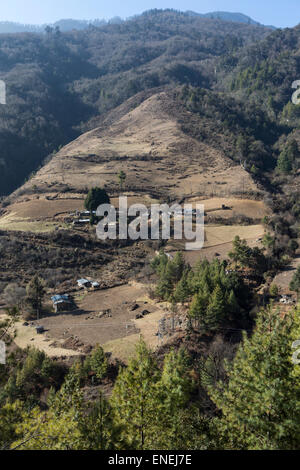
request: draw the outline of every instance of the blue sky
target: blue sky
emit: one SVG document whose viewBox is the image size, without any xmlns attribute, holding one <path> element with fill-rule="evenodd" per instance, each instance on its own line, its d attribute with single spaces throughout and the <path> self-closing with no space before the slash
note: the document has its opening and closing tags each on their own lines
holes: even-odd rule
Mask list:
<svg viewBox="0 0 300 470">
<path fill-rule="evenodd" d="M 222 11 L 241 12 L 264 24 L 272 24 L 278 27 L 287 27 L 294 26 L 300 22 L 300 0 L 195 0 L 127 0 L 123 1 L 111 0 L 107 1 L 97 0 L 10 0 L 1 2 L 0 15 L 0 21 L 13 21 L 38 24 L 52 22 L 64 18 L 84 19 L 107 18 L 118 16 L 125 18 L 152 8 L 173 8 L 181 10 L 192 10 L 201 13 L 206 13 L 212 11 Z"/>
</svg>

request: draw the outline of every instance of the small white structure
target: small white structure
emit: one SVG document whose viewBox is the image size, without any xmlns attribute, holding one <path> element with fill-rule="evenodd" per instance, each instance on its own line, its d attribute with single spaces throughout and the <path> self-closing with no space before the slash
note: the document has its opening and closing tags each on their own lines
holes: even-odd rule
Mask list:
<svg viewBox="0 0 300 470">
<path fill-rule="evenodd" d="M 295 301 L 292 296 L 293 295 L 286 294 L 284 295 L 282 295 L 279 302 L 283 304 L 293 304 Z"/>
<path fill-rule="evenodd" d="M 86 279 L 81 279 L 77 281 L 77 283 L 78 287 L 82 289 L 85 288 L 90 288 L 92 284 L 90 283 L 92 282 Z"/>
</svg>

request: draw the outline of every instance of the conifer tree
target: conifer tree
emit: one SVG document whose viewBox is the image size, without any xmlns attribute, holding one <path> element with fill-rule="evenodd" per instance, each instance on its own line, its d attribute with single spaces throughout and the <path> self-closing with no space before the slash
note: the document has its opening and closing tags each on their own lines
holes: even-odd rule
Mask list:
<svg viewBox="0 0 300 470">
<path fill-rule="evenodd" d="M 104 352 L 103 348 L 99 345 L 97 345 L 90 355 L 86 358 L 84 366 L 85 371 L 92 372 L 94 372 L 95 375 L 99 382 L 100 381 L 101 381 L 105 375 L 107 371 L 108 366 L 107 359 Z"/>
<path fill-rule="evenodd" d="M 240 310 L 240 308 L 235 294 L 233 289 L 232 289 L 229 294 L 227 302 L 228 308 L 231 313 L 235 314 L 239 312 Z"/>
<path fill-rule="evenodd" d="M 223 292 L 220 286 L 217 286 L 211 296 L 204 321 L 204 326 L 207 331 L 212 331 L 216 330 L 223 320 L 225 311 L 225 301 Z"/>
<path fill-rule="evenodd" d="M 151 448 L 169 449 L 171 443 L 177 441 L 182 431 L 182 414 L 186 407 L 191 394 L 193 385 L 189 371 L 189 360 L 188 356 L 184 350 L 180 349 L 177 353 L 173 350 L 165 356 L 163 369 L 161 379 L 157 384 L 158 396 L 158 401 L 160 408 L 159 416 L 156 420 L 156 426 L 152 436 Z"/>
<path fill-rule="evenodd" d="M 298 297 L 300 293 L 300 266 L 299 266 L 296 271 L 294 275 L 290 284 L 290 289 L 296 292 L 297 292 Z"/>
<path fill-rule="evenodd" d="M 42 279 L 40 279 L 38 275 L 35 275 L 31 281 L 29 283 L 26 288 L 27 296 L 26 300 L 36 314 L 37 318 L 38 321 L 41 315 L 43 299 L 45 295 L 45 292 L 44 283 Z"/>
<path fill-rule="evenodd" d="M 194 295 L 190 308 L 190 314 L 191 318 L 195 320 L 197 325 L 200 326 L 204 324 L 205 322 L 206 313 L 208 304 L 209 294 L 206 294 L 202 292 L 198 292 L 200 293 Z"/>
<path fill-rule="evenodd" d="M 189 272 L 185 271 L 182 276 L 182 277 L 176 286 L 173 296 L 175 302 L 182 303 L 182 304 L 188 299 L 190 295 L 190 291 L 188 281 L 188 273 Z"/>
<path fill-rule="evenodd" d="M 124 427 L 124 437 L 128 442 L 130 447 L 139 450 L 143 450 L 148 449 L 152 440 L 153 428 L 159 416 L 160 404 L 158 398 L 158 392 L 157 385 L 161 375 L 152 353 L 147 347 L 142 339 L 137 346 L 135 357 L 130 360 L 127 368 L 120 370 L 111 398 L 111 403 L 114 410 L 115 419 L 117 424 Z"/>
<path fill-rule="evenodd" d="M 300 338 L 299 317 L 299 310 L 283 317 L 279 312 L 270 307 L 258 314 L 255 331 L 249 339 L 245 334 L 232 365 L 227 364 L 228 385 L 221 383 L 216 387 L 209 387 L 210 396 L 222 412 L 222 418 L 219 422 L 218 426 L 223 448 L 228 449 L 297 449 L 300 445 L 300 393 L 299 384 L 300 374 L 299 365 L 292 364 L 292 342 Z"/>
</svg>

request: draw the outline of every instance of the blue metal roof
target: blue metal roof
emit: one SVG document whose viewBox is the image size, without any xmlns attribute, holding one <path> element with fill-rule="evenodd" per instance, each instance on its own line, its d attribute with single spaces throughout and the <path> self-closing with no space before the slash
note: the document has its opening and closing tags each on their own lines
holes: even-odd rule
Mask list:
<svg viewBox="0 0 300 470">
<path fill-rule="evenodd" d="M 68 301 L 69 299 L 69 295 L 67 294 L 63 294 L 65 295 L 56 295 L 52 297 L 51 296 L 51 300 L 55 303 L 63 301 Z"/>
</svg>

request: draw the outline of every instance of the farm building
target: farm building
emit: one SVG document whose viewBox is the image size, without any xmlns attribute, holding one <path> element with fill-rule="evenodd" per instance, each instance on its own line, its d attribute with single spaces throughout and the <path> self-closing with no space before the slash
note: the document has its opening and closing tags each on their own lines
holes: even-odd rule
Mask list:
<svg viewBox="0 0 300 470">
<path fill-rule="evenodd" d="M 81 211 L 79 214 L 80 217 L 87 217 L 91 215 L 91 212 L 87 210 L 85 211 Z M 92 215 L 93 213 L 95 216 L 96 212 L 97 211 L 92 211 Z"/>
<path fill-rule="evenodd" d="M 75 220 L 73 221 L 73 225 L 83 225 L 88 224 L 90 223 L 90 219 L 78 219 L 80 220 Z"/>
<path fill-rule="evenodd" d="M 90 281 L 86 279 L 81 279 L 77 281 L 77 283 L 78 287 L 82 289 L 84 288 L 86 289 L 92 287 L 92 285 L 91 281 Z"/>
<path fill-rule="evenodd" d="M 98 282 L 94 281 L 93 283 L 92 281 L 92 287 L 94 290 L 98 290 L 100 288 L 100 284 Z"/>
<path fill-rule="evenodd" d="M 42 326 L 37 326 L 36 329 L 37 334 L 43 334 L 45 331 L 44 327 Z"/>
<path fill-rule="evenodd" d="M 96 281 L 94 281 L 86 279 L 81 279 L 77 281 L 77 284 L 80 289 L 90 289 L 97 290 L 100 288 L 100 284 Z"/>
<path fill-rule="evenodd" d="M 74 306 L 74 303 L 72 302 L 67 294 L 63 294 L 65 295 L 56 295 L 52 297 L 51 298 L 55 312 L 56 313 L 62 312 L 69 311 L 73 310 Z"/>
</svg>

